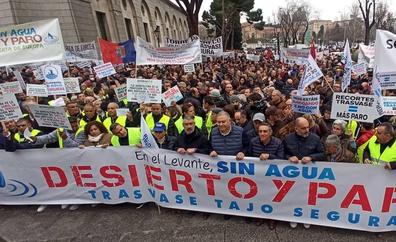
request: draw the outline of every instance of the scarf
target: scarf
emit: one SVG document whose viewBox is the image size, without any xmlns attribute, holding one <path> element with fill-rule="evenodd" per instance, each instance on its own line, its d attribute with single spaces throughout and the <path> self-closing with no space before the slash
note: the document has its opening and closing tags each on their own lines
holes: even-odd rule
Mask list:
<svg viewBox="0 0 396 242">
<path fill-rule="evenodd" d="M 90 135 L 88 135 L 88 141 L 92 143 L 98 143 L 103 136 L 105 134 L 103 133 L 95 137 Z"/>
</svg>

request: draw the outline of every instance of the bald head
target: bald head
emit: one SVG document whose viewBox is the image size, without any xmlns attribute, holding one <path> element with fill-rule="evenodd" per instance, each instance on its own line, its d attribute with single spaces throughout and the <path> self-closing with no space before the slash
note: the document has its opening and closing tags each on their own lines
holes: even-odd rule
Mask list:
<svg viewBox="0 0 396 242">
<path fill-rule="evenodd" d="M 302 117 L 300 117 L 295 120 L 295 131 L 297 135 L 304 137 L 308 137 L 309 135 L 309 122 L 306 118 Z"/>
<path fill-rule="evenodd" d="M 117 112 L 116 111 L 119 107 L 117 103 L 112 102 L 108 104 L 107 108 L 108 116 L 112 117 L 116 117 L 117 116 Z"/>
</svg>

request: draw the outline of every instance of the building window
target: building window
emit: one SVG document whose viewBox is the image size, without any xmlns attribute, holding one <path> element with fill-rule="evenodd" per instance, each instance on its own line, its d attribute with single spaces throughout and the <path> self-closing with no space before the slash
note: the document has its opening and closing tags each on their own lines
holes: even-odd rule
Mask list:
<svg viewBox="0 0 396 242">
<path fill-rule="evenodd" d="M 131 19 L 125 18 L 125 20 L 124 18 L 127 32 L 128 39 L 133 39 L 133 35 L 134 37 L 133 32 L 132 23 Z"/>
<path fill-rule="evenodd" d="M 169 28 L 166 28 L 166 34 L 168 38 L 171 38 L 169 30 Z"/>
<path fill-rule="evenodd" d="M 146 40 L 147 42 L 151 42 L 150 39 L 150 35 L 149 28 L 147 23 L 143 23 L 144 27 L 145 34 Z"/>
<path fill-rule="evenodd" d="M 108 27 L 107 23 L 106 14 L 105 13 L 96 11 L 96 15 L 99 27 L 100 37 L 105 40 L 109 40 Z"/>
</svg>

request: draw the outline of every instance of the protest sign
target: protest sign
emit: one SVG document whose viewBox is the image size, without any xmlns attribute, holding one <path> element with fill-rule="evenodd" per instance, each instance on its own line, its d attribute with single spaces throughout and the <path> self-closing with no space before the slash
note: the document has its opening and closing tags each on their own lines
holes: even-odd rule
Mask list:
<svg viewBox="0 0 396 242">
<path fill-rule="evenodd" d="M 136 46 L 136 64 L 139 65 L 182 65 L 190 63 L 202 63 L 202 58 L 200 45 L 200 41 L 201 40 L 197 39 L 186 45 L 178 47 L 155 48 L 145 41 L 139 37 L 137 37 Z"/>
<path fill-rule="evenodd" d="M 127 98 L 127 86 L 125 85 L 121 86 L 120 86 L 114 89 L 118 100 L 119 102 Z"/>
<path fill-rule="evenodd" d="M 75 64 L 78 68 L 91 67 L 92 64 L 91 61 L 85 61 L 83 62 L 78 62 Z"/>
<path fill-rule="evenodd" d="M 384 72 L 380 73 L 375 73 L 377 79 L 379 80 L 381 88 L 384 90 L 396 89 L 396 72 Z"/>
<path fill-rule="evenodd" d="M 384 115 L 392 115 L 392 116 L 396 115 L 396 97 L 384 96 L 382 98 L 383 101 Z"/>
<path fill-rule="evenodd" d="M 38 124 L 43 127 L 63 128 L 66 129 L 71 130 L 71 126 L 69 121 L 66 115 L 64 108 L 62 107 L 43 105 L 30 105 L 29 108 Z"/>
<path fill-rule="evenodd" d="M 112 64 L 110 63 L 105 63 L 105 64 L 93 67 L 96 74 L 99 78 L 104 78 L 111 75 L 116 74 L 116 72 Z"/>
<path fill-rule="evenodd" d="M 251 54 L 247 54 L 246 57 L 247 60 L 255 61 L 256 62 L 260 61 L 260 56 L 258 55 Z"/>
<path fill-rule="evenodd" d="M 78 78 L 72 77 L 68 78 L 64 78 L 64 84 L 66 89 L 66 93 L 79 93 L 81 92 Z"/>
<path fill-rule="evenodd" d="M 292 95 L 292 108 L 294 112 L 308 114 L 317 114 L 319 113 L 320 95 L 304 96 Z"/>
<path fill-rule="evenodd" d="M 205 154 L 183 155 L 173 151 L 159 149 L 141 149 L 134 147 L 109 147 L 105 149 L 47 149 L 45 153 L 40 149 L 25 150 L 21 152 L 10 152 L 0 151 L 1 172 L 4 185 L 1 189 L 0 204 L 4 205 L 81 204 L 110 204 L 154 202 L 163 207 L 220 214 L 278 220 L 349 229 L 376 232 L 395 231 L 396 207 L 394 199 L 395 173 L 386 170 L 381 166 L 373 166 L 349 163 L 327 162 L 315 162 L 308 165 L 296 164 L 281 160 L 260 161 L 256 158 L 246 157 L 241 161 L 236 161 L 234 157 L 224 157 L 212 158 Z"/>
<path fill-rule="evenodd" d="M 141 114 L 141 120 L 140 124 L 141 130 L 141 138 L 140 138 L 142 146 L 145 148 L 152 148 L 158 150 L 159 147 L 158 146 L 152 134 L 152 132 L 148 126 L 144 117 Z"/>
<path fill-rule="evenodd" d="M 13 73 L 17 80 L 20 84 L 21 88 L 24 90 L 26 90 L 26 85 L 22 77 L 20 72 L 18 71 L 13 71 Z"/>
<path fill-rule="evenodd" d="M 65 58 L 67 62 L 81 62 L 100 59 L 98 57 L 97 47 L 96 49 L 95 41 L 91 41 L 93 42 L 77 43 L 65 44 L 65 48 L 66 52 L 65 54 Z"/>
<path fill-rule="evenodd" d="M 282 60 L 283 58 L 289 62 L 300 64 L 303 64 L 303 61 L 309 57 L 310 55 L 310 49 L 303 49 L 287 48 L 283 48 L 281 51 Z"/>
<path fill-rule="evenodd" d="M 129 109 L 127 108 L 118 108 L 120 109 L 116 109 L 117 116 L 125 116 L 129 111 Z"/>
<path fill-rule="evenodd" d="M 45 97 L 48 97 L 48 92 L 47 87 L 46 85 L 30 84 L 28 82 L 27 87 L 27 96 Z"/>
<path fill-rule="evenodd" d="M 353 73 L 357 75 L 362 75 L 366 73 L 367 72 L 366 69 L 366 63 L 360 63 L 353 65 L 352 70 Z"/>
<path fill-rule="evenodd" d="M 375 59 L 375 65 L 378 69 L 377 70 L 378 73 L 389 72 L 394 72 L 396 64 L 396 35 L 388 31 L 382 30 L 376 29 L 375 54 L 376 52 Z"/>
<path fill-rule="evenodd" d="M 157 103 L 161 103 L 162 97 L 162 81 L 160 80 L 148 79 L 137 79 L 127 78 L 127 97 L 128 101 L 134 102 Z"/>
<path fill-rule="evenodd" d="M 162 94 L 162 97 L 163 101 L 167 107 L 171 106 L 172 102 L 177 102 L 183 98 L 183 96 L 179 89 L 177 85 L 168 90 Z"/>
<path fill-rule="evenodd" d="M 189 73 L 193 73 L 195 72 L 195 68 L 194 64 L 187 64 L 183 66 L 184 68 L 184 72 Z"/>
<path fill-rule="evenodd" d="M 298 95 L 302 96 L 303 92 L 304 94 L 304 89 L 312 83 L 316 81 L 323 76 L 323 74 L 321 70 L 318 66 L 316 62 L 310 54 L 309 57 L 305 60 L 304 61 L 304 67 L 305 67 L 303 76 L 302 77 L 298 87 Z"/>
<path fill-rule="evenodd" d="M 44 77 L 45 83 L 47 86 L 48 94 L 51 95 L 65 95 L 66 93 L 66 88 L 63 79 L 63 77 L 61 69 L 59 65 L 48 64 L 41 67 L 41 70 Z"/>
<path fill-rule="evenodd" d="M 0 27 L 0 66 L 10 66 L 19 64 L 46 61 L 63 60 L 65 50 L 64 49 L 63 41 L 58 19 L 52 19 L 50 20 L 45 20 L 10 26 Z"/>
<path fill-rule="evenodd" d="M 3 94 L 11 94 L 22 93 L 23 91 L 21 87 L 19 82 L 17 81 L 13 81 L 15 82 L 9 82 L 1 83 L 0 86 L 0 92 Z"/>
<path fill-rule="evenodd" d="M 352 94 L 346 93 L 339 93 L 337 92 L 333 94 L 333 98 L 331 112 L 331 119 L 353 120 L 357 121 L 366 122 L 372 122 L 379 117 L 376 107 L 377 103 L 377 98 L 373 95 Z"/>
<path fill-rule="evenodd" d="M 235 56 L 235 52 L 233 51 L 229 51 L 227 52 L 223 52 L 221 56 L 224 58 L 233 58 L 234 60 Z"/>
<path fill-rule="evenodd" d="M 0 95 L 0 121 L 14 120 L 17 119 L 21 118 L 23 116 L 16 98 L 14 94 L 3 94 L 5 95 Z"/>
</svg>

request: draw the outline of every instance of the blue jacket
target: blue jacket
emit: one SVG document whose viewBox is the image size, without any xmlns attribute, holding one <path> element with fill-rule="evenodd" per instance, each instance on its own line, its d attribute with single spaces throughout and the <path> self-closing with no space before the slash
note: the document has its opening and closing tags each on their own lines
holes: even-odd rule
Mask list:
<svg viewBox="0 0 396 242">
<path fill-rule="evenodd" d="M 295 133 L 291 133 L 285 137 L 283 142 L 285 153 L 285 158 L 289 160 L 289 157 L 295 156 L 301 159 L 306 156 L 311 157 L 313 161 L 323 161 L 326 159 L 324 151 L 324 147 L 320 139 L 316 134 L 310 133 L 308 137 L 304 137 L 300 136 Z"/>
<path fill-rule="evenodd" d="M 217 126 L 212 130 L 211 135 L 210 141 L 212 148 L 212 150 L 216 151 L 219 155 L 229 155 L 233 156 L 239 153 L 240 152 L 246 152 L 246 150 L 244 150 L 243 141 L 243 128 L 240 127 L 235 125 L 231 125 L 231 130 L 229 134 L 225 136 L 221 134 Z"/>
<path fill-rule="evenodd" d="M 261 141 L 259 137 L 256 137 L 251 140 L 250 141 L 248 151 L 248 156 L 257 157 L 261 157 L 259 156 L 263 153 L 269 154 L 269 159 L 284 159 L 284 148 L 281 140 L 275 137 L 271 137 L 271 138 L 268 144 L 264 145 Z"/>
</svg>

